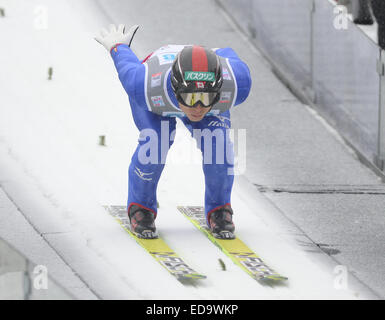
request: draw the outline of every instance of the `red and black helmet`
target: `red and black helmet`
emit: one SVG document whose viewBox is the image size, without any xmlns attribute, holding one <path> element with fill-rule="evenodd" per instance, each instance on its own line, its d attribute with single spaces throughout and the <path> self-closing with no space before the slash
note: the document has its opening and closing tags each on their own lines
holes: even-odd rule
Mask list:
<svg viewBox="0 0 385 320">
<path fill-rule="evenodd" d="M 219 92 L 223 82 L 221 63 L 217 55 L 211 50 L 200 46 L 194 45 L 192 46 L 187 46 L 179 52 L 172 66 L 171 79 L 171 84 L 178 101 L 184 105 L 191 107 L 191 98 L 187 104 L 186 94 L 199 92 L 208 93 L 201 102 L 206 107 L 211 106 L 218 102 L 220 96 Z"/>
</svg>

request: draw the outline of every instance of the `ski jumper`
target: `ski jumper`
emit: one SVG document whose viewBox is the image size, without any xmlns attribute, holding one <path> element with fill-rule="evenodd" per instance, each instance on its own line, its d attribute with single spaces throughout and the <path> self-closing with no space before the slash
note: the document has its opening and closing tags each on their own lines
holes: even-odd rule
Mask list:
<svg viewBox="0 0 385 320">
<path fill-rule="evenodd" d="M 183 49 L 185 45 L 170 45 L 162 47 L 143 60 L 139 60 L 128 45 L 118 44 L 110 51 L 121 82 L 129 97 L 133 118 L 136 125 L 140 132 L 138 145 L 132 158 L 128 173 L 128 210 L 131 205 L 136 204 L 157 214 L 157 206 L 156 189 L 165 164 L 167 153 L 173 142 L 176 128 L 176 117 L 179 117 L 195 139 L 203 155 L 203 168 L 205 179 L 205 211 L 207 220 L 213 210 L 230 203 L 231 192 L 234 178 L 233 172 L 234 160 L 233 145 L 229 137 L 229 129 L 231 125 L 229 109 L 243 102 L 248 96 L 251 86 L 251 79 L 249 70 L 246 64 L 240 60 L 236 53 L 230 48 L 217 49 L 215 53 L 219 56 L 222 66 L 223 82 L 220 92 L 220 99 L 205 116 L 201 121 L 196 122 L 190 121 L 184 113 L 180 110 L 178 102 L 172 89 L 170 76 L 172 64 L 178 52 Z M 211 139 L 205 139 L 205 135 L 211 135 L 216 137 Z M 222 140 L 216 136 L 223 136 Z"/>
</svg>

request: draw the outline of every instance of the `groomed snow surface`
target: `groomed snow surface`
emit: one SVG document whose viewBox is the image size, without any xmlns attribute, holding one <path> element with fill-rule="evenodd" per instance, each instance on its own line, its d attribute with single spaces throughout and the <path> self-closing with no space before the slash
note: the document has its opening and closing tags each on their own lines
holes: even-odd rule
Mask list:
<svg viewBox="0 0 385 320">
<path fill-rule="evenodd" d="M 5 8 L 5 17 L 0 18 L 1 64 L 0 81 L 1 94 L 0 117 L 0 184 L 28 221 L 87 288 L 90 294 L 71 291 L 78 298 L 123 299 L 350 299 L 365 298 L 363 293 L 353 288 L 338 285 L 338 274 L 332 261 L 320 263 L 319 254 L 310 254 L 295 242 L 297 229 L 279 221 L 274 207 L 241 177 L 236 177 L 232 199 L 237 234 L 271 266 L 290 280 L 285 284 L 274 286 L 264 286 L 255 281 L 234 264 L 199 232 L 176 209 L 176 205 L 201 205 L 203 200 L 203 175 L 199 159 L 200 155 L 184 126 L 178 122 L 178 131 L 158 188 L 159 209 L 157 227 L 161 236 L 196 270 L 206 275 L 207 279 L 188 285 L 180 283 L 148 255 L 103 209 L 102 205 L 124 205 L 127 197 L 127 169 L 137 141 L 138 133 L 131 116 L 127 97 L 119 82 L 111 59 L 105 49 L 93 40 L 94 35 L 108 22 L 90 0 L 3 0 L 0 5 Z M 6 219 L 1 219 L 10 226 L 2 229 L 1 238 L 22 238 L 23 231 Z M 64 287 L 72 290 L 49 259 L 44 262 L 53 277 Z M 38 264 L 26 238 L 24 242 L 18 241 L 17 248 Z M 100 135 L 106 135 L 106 147 L 98 144 Z M 227 270 L 223 272 L 217 259 L 225 261 Z M 48 81 L 48 68 L 53 67 L 53 79 Z"/>
</svg>

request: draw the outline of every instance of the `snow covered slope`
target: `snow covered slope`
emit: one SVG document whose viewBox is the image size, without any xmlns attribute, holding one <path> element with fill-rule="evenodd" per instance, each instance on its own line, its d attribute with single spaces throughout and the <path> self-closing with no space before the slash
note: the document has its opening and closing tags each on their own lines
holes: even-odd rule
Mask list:
<svg viewBox="0 0 385 320">
<path fill-rule="evenodd" d="M 158 190 L 160 206 L 157 222 L 159 233 L 189 264 L 209 278 L 192 285 L 183 285 L 172 277 L 135 243 L 107 213 L 101 206 L 107 204 L 125 204 L 127 189 L 127 168 L 137 140 L 138 132 L 131 118 L 127 97 L 120 85 L 109 55 L 93 38 L 96 32 L 110 22 L 92 0 L 2 0 L 6 16 L 0 19 L 0 42 L 2 50 L 0 56 L 0 159 L 1 185 L 12 198 L 30 222 L 100 299 L 312 299 L 316 298 L 341 299 L 366 298 L 354 288 L 341 288 L 332 263 L 327 267 L 297 246 L 290 234 L 298 232 L 294 227 L 288 229 L 277 220 L 274 207 L 263 198 L 242 178 L 236 179 L 232 201 L 238 235 L 272 267 L 289 278 L 288 284 L 272 287 L 262 286 L 244 273 L 192 226 L 176 209 L 176 205 L 201 205 L 203 198 L 203 176 L 198 153 L 185 128 L 179 122 L 175 143 L 172 148 Z M 98 146 L 100 135 L 106 135 L 106 146 Z M 218 259 L 223 259 L 228 271 L 222 271 Z M 28 256 L 28 243 L 18 249 Z M 48 80 L 48 70 L 51 66 L 53 71 L 52 80 Z M 54 277 L 60 282 L 60 273 Z"/>
</svg>

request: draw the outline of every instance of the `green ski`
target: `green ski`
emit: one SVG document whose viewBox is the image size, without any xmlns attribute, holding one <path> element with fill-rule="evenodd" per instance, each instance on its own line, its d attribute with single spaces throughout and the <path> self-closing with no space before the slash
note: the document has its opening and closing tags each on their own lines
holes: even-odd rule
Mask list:
<svg viewBox="0 0 385 320">
<path fill-rule="evenodd" d="M 244 271 L 257 280 L 269 280 L 278 281 L 287 280 L 287 278 L 279 274 L 272 269 L 255 253 L 242 241 L 237 237 L 234 239 L 219 239 L 214 237 L 207 226 L 205 217 L 204 208 L 200 206 L 178 206 L 178 210 L 189 220 L 218 247 L 236 264 L 244 270 Z"/>
<path fill-rule="evenodd" d="M 203 279 L 207 277 L 198 273 L 184 262 L 182 258 L 169 247 L 164 240 L 160 238 L 154 239 L 143 239 L 136 236 L 130 231 L 129 220 L 127 215 L 126 206 L 103 206 L 116 220 L 123 228 L 128 233 L 134 238 L 136 242 L 142 246 L 146 251 L 170 273 L 179 280 L 194 279 Z"/>
</svg>

